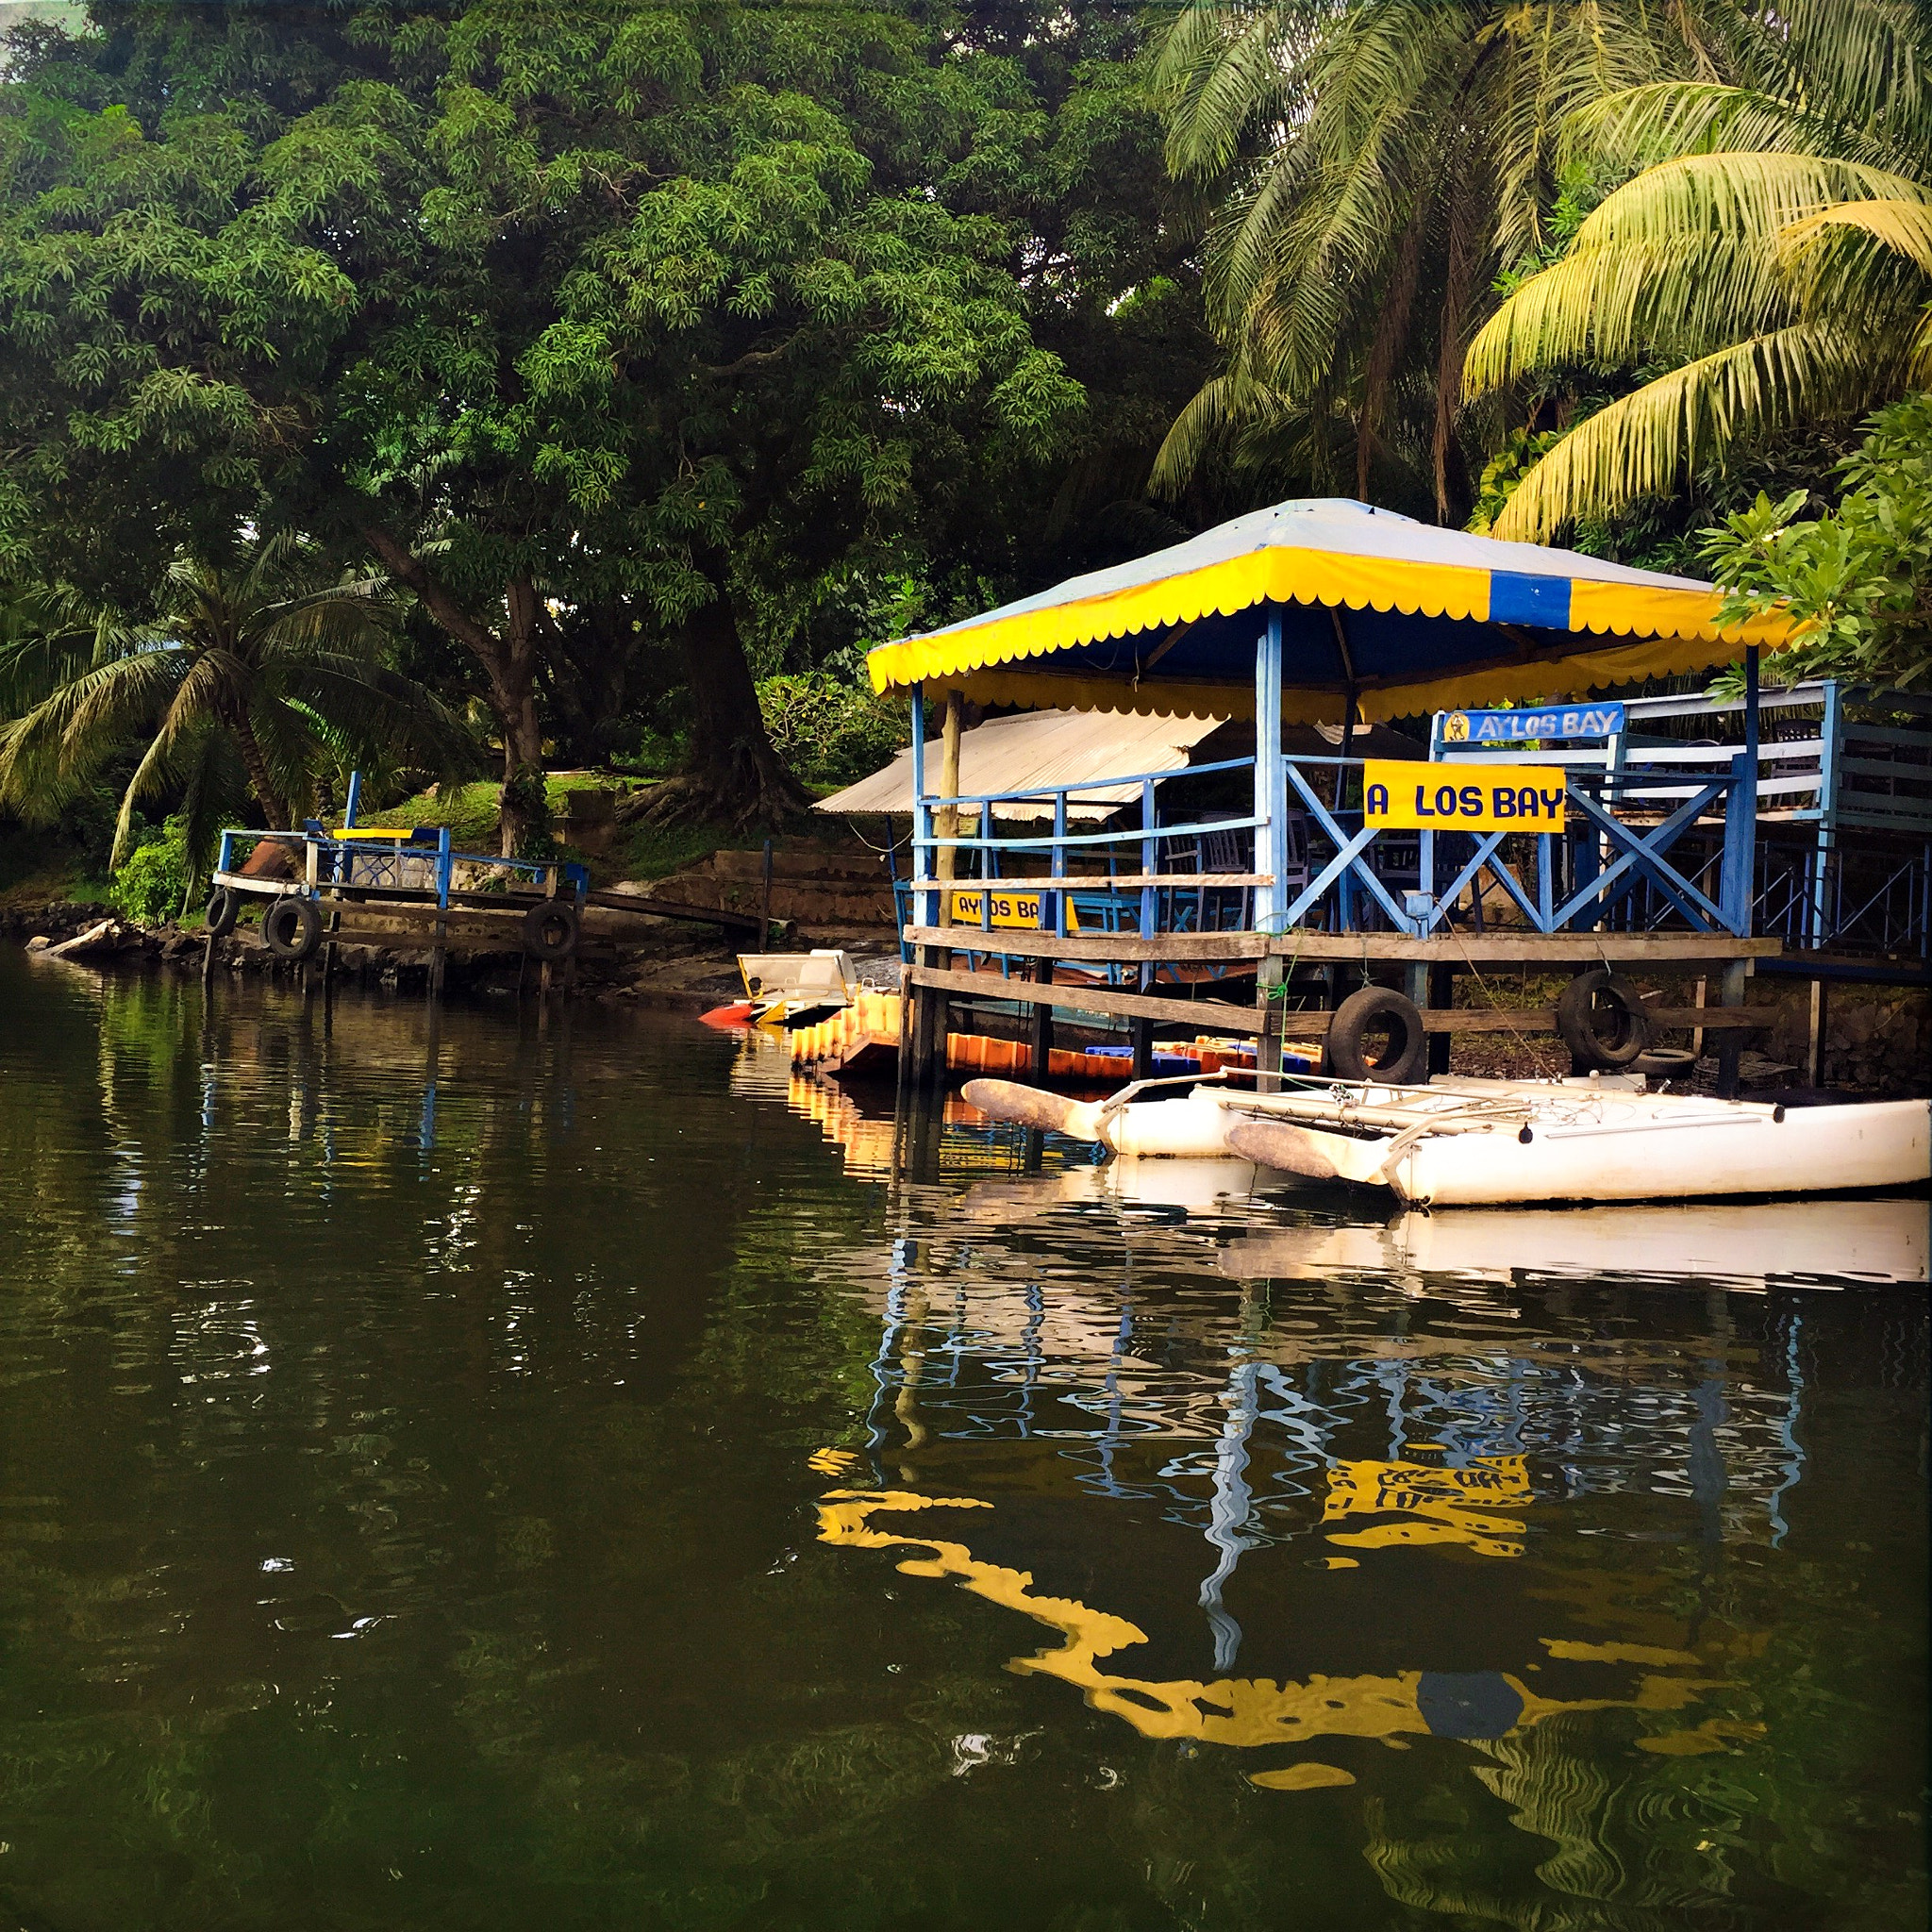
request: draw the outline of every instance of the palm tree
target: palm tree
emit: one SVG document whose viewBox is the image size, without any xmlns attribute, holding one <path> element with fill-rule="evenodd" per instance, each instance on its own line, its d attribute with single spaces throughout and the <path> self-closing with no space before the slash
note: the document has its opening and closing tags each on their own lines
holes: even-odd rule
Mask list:
<svg viewBox="0 0 1932 1932">
<path fill-rule="evenodd" d="M 1392 491 L 1433 502 L 1439 519 L 1461 521 L 1471 495 L 1458 432 L 1464 345 L 1491 305 L 1498 271 L 1546 245 L 1559 130 L 1579 108 L 1674 75 L 1711 75 L 1715 37 L 1700 24 L 1716 0 L 1190 0 L 1160 42 L 1154 77 L 1168 118 L 1170 167 L 1222 200 L 1208 234 L 1207 290 L 1211 318 L 1230 352 L 1226 372 L 1206 386 L 1170 431 L 1155 480 L 1172 490 L 1213 449 L 1232 445 L 1238 457 L 1292 450 L 1319 475 L 1353 441 L 1357 493 L 1366 496 L 1378 474 Z"/>
<path fill-rule="evenodd" d="M 1636 388 L 1581 422 L 1529 468 L 1492 526 L 1498 536 L 1545 540 L 1574 516 L 1605 514 L 1642 497 L 1666 494 L 1696 468 L 1767 432 L 1819 421 L 1845 421 L 1932 380 L 1932 26 L 1912 0 L 1788 0 L 1735 58 L 1746 78 L 1727 84 L 1660 83 L 1625 92 L 1574 121 L 1572 146 L 1631 177 L 1590 215 L 1560 259 L 1516 289 L 1472 343 L 1463 377 L 1471 397 L 1535 380 L 1639 376 Z"/>
<path fill-rule="evenodd" d="M 166 571 L 158 613 L 134 625 L 51 591 L 17 602 L 0 634 L 0 802 L 44 816 L 117 759 L 137 758 L 122 798 L 109 865 L 121 864 L 140 806 L 163 794 L 180 800 L 191 855 L 205 853 L 223 816 L 242 810 L 249 794 L 267 826 L 287 829 L 310 801 L 318 767 L 362 754 L 400 753 L 453 774 L 469 762 L 475 746 L 461 719 L 424 688 L 384 661 L 396 613 L 385 580 L 351 577 L 319 582 L 316 558 L 295 536 L 284 535 L 253 544 L 233 569 L 183 555 Z"/>
</svg>

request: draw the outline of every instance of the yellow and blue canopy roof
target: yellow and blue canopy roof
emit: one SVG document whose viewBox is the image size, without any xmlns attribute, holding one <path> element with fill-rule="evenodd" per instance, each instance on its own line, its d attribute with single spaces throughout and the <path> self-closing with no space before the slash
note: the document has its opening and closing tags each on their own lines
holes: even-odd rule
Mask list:
<svg viewBox="0 0 1932 1932">
<path fill-rule="evenodd" d="M 1719 628 L 1720 592 L 1707 582 L 1620 566 L 1573 552 L 1451 531 L 1348 499 L 1297 499 L 1254 512 L 1152 555 L 1081 576 L 960 623 L 874 648 L 868 662 L 876 691 L 957 690 L 976 703 L 1227 718 L 1252 715 L 1255 649 L 1262 606 L 1282 606 L 1284 718 L 1306 723 L 1341 715 L 1341 695 L 1353 688 L 1369 721 L 1503 702 L 1528 703 L 1663 675 L 1702 672 L 1731 661 L 1744 645 L 1786 643 L 1790 626 L 1776 617 Z"/>
</svg>

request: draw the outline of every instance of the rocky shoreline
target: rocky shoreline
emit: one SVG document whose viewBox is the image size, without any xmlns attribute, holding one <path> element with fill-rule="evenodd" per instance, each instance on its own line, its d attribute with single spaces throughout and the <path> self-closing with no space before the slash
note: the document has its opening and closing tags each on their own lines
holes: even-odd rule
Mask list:
<svg viewBox="0 0 1932 1932">
<path fill-rule="evenodd" d="M 733 995 L 741 985 L 732 953 L 709 936 L 684 927 L 655 930 L 649 947 L 618 949 L 587 947 L 571 971 L 558 974 L 557 991 L 573 997 L 703 1008 Z M 157 966 L 198 975 L 209 968 L 209 940 L 201 928 L 142 924 L 100 903 L 58 902 L 36 908 L 0 908 L 0 939 L 42 955 L 101 966 Z M 430 964 L 422 950 L 347 941 L 335 946 L 330 975 L 338 981 L 401 991 L 425 989 Z M 521 950 L 452 952 L 445 965 L 445 986 L 454 991 L 511 992 L 535 982 L 537 969 Z M 308 961 L 291 963 L 270 953 L 251 927 L 243 927 L 213 941 L 212 969 L 226 975 L 277 978 L 297 984 L 325 969 L 321 952 Z"/>
<path fill-rule="evenodd" d="M 705 927 L 654 921 L 646 943 L 618 946 L 587 940 L 571 969 L 558 974 L 556 991 L 567 997 L 697 1010 L 738 996 L 741 985 L 732 944 Z M 1932 994 L 1915 987 L 1852 984 L 1832 989 L 1826 1032 L 1825 1084 L 1849 1093 L 1887 1097 L 1924 1092 L 1932 1054 Z M 88 963 L 153 966 L 200 975 L 208 965 L 208 937 L 197 928 L 143 925 L 99 903 L 62 901 L 32 908 L 0 907 L 0 939 Z M 1779 1009 L 1749 1057 L 1761 1079 L 1790 1080 L 1805 1055 L 1809 987 L 1802 979 L 1764 976 L 1752 980 L 1747 1002 Z M 337 943 L 331 974 L 336 982 L 411 993 L 426 989 L 429 964 L 423 951 L 360 942 Z M 445 986 L 452 991 L 509 996 L 534 990 L 538 969 L 520 950 L 452 951 L 445 965 Z M 298 985 L 325 970 L 321 956 L 297 965 L 273 956 L 248 926 L 215 941 L 212 967 L 228 976 L 261 975 Z M 880 955 L 866 967 L 897 967 L 889 934 L 838 934 L 827 941 Z M 786 947 L 804 950 L 818 941 L 798 935 Z M 1507 1072 L 1486 1065 L 1465 1071 Z"/>
</svg>

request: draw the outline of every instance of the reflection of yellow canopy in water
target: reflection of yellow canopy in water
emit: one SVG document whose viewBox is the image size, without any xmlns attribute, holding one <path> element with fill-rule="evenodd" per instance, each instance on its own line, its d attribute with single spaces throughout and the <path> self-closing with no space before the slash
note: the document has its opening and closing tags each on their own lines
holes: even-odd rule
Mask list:
<svg viewBox="0 0 1932 1932">
<path fill-rule="evenodd" d="M 909 1545 L 931 1554 L 904 1559 L 896 1566 L 907 1575 L 957 1578 L 970 1591 L 1065 1634 L 1063 1647 L 1010 1663 L 1015 1673 L 1049 1674 L 1082 1690 L 1091 1705 L 1123 1718 L 1142 1735 L 1242 1747 L 1307 1742 L 1324 1736 L 1391 1740 L 1433 1732 L 1419 1697 L 1426 1673 L 1330 1677 L 1315 1674 L 1304 1685 L 1259 1679 L 1150 1680 L 1102 1671 L 1099 1659 L 1149 1640 L 1136 1624 L 1074 1600 L 1036 1596 L 1030 1574 L 976 1559 L 963 1543 L 871 1527 L 869 1519 L 879 1512 L 991 1508 L 987 1501 L 908 1492 L 839 1490 L 824 1494 L 819 1505 L 821 1541 L 842 1546 L 878 1550 Z M 1560 1712 L 1619 1708 L 1662 1712 L 1682 1709 L 1722 1681 L 1645 1673 L 1634 1698 L 1561 1701 L 1540 1698 L 1517 1675 L 1498 1674 L 1521 1706 L 1508 1728 L 1516 1730 Z M 1547 1641 L 1550 1655 L 1574 1660 L 1665 1665 L 1697 1663 L 1688 1653 Z M 1719 1749 L 1721 1719 L 1698 1730 L 1643 1741 L 1666 1751 Z"/>
<path fill-rule="evenodd" d="M 877 647 L 868 658 L 875 690 L 956 689 L 979 703 L 1217 717 L 1252 716 L 1258 606 L 1279 607 L 1284 622 L 1283 716 L 1305 723 L 1340 715 L 1336 695 L 1352 691 L 1371 721 L 1507 700 L 1519 703 L 1725 664 L 1746 644 L 1780 644 L 1791 627 L 1780 618 L 1719 628 L 1720 593 L 1707 582 L 1628 568 L 1572 552 L 1444 530 L 1349 500 L 1307 498 L 1258 510 L 1150 556 L 1095 572 L 941 629 Z"/>
<path fill-rule="evenodd" d="M 1524 1522 L 1517 1517 L 1497 1515 L 1475 1506 L 1527 1507 L 1533 1502 L 1524 1456 L 1513 1455 L 1474 1458 L 1467 1467 L 1456 1468 L 1407 1461 L 1345 1460 L 1330 1468 L 1324 1523 L 1359 1515 L 1394 1515 L 1401 1520 L 1349 1533 L 1330 1533 L 1328 1541 L 1370 1549 L 1456 1541 L 1490 1557 L 1521 1557 Z"/>
</svg>

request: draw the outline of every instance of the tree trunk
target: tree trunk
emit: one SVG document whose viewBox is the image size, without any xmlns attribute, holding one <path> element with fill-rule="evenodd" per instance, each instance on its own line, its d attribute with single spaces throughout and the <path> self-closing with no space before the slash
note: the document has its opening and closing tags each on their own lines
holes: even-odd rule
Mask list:
<svg viewBox="0 0 1932 1932">
<path fill-rule="evenodd" d="M 723 591 L 688 619 L 679 636 L 692 704 L 691 757 L 684 776 L 660 789 L 650 816 L 728 824 L 738 829 L 775 825 L 809 805 L 809 798 L 770 743 L 729 598 Z"/>
<path fill-rule="evenodd" d="M 291 814 L 276 791 L 267 763 L 244 707 L 238 707 L 230 721 L 245 771 L 261 808 L 266 828 L 277 830 L 291 829 Z"/>
<path fill-rule="evenodd" d="M 541 726 L 537 697 L 537 672 L 546 614 L 532 582 L 517 578 L 506 587 L 507 621 L 501 633 L 479 621 L 391 532 L 374 525 L 362 526 L 363 537 L 390 575 L 415 593 L 433 620 L 475 656 L 486 673 L 489 705 L 502 740 L 505 776 L 499 802 L 499 851 L 506 858 L 527 849 L 547 827 L 541 790 Z"/>
<path fill-rule="evenodd" d="M 548 813 L 542 790 L 541 728 L 537 699 L 538 640 L 544 614 L 533 583 L 516 579 L 506 590 L 508 644 L 494 662 L 486 661 L 491 706 L 503 740 L 504 779 L 499 807 L 500 855 L 507 858 L 528 853 L 548 832 Z"/>
</svg>

